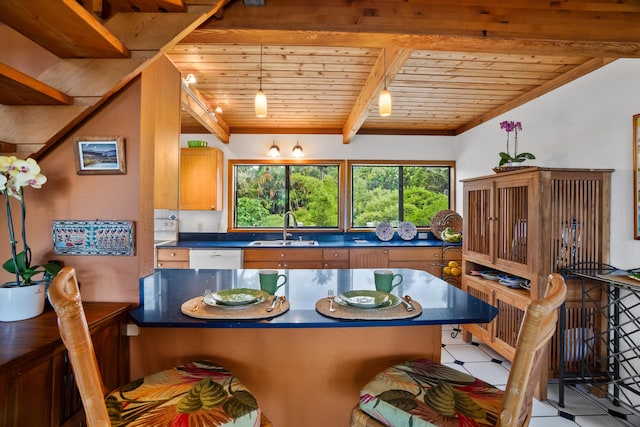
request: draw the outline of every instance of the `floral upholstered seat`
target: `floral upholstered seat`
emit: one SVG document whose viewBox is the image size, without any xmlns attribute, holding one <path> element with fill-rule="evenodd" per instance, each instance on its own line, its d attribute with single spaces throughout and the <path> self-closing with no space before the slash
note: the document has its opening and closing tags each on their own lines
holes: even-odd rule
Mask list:
<svg viewBox="0 0 640 427">
<path fill-rule="evenodd" d="M 502 391 L 479 379 L 454 369 L 426 359 L 416 359 L 393 366 L 379 373 L 373 380 L 362 388 L 359 408 L 385 426 L 411 426 L 415 427 L 426 426 L 495 426 L 500 413 L 504 395 Z"/>
<path fill-rule="evenodd" d="M 359 405 L 352 412 L 351 427 L 377 427 L 382 426 L 405 427 L 439 426 L 448 427 L 458 426 L 471 427 L 479 426 L 526 427 L 529 423 L 535 390 L 546 366 L 546 347 L 555 332 L 558 318 L 558 309 L 565 300 L 567 289 L 564 279 L 556 272 L 548 276 L 547 288 L 544 297 L 528 304 L 519 333 L 514 357 L 505 392 L 481 380 L 457 370 L 426 359 L 415 359 L 386 368 L 361 389 Z"/>
<path fill-rule="evenodd" d="M 210 361 L 198 361 L 179 366 L 153 374 L 118 388 L 110 393 L 105 400 L 110 420 L 112 426 L 141 425 L 167 426 L 214 427 L 222 426 L 247 427 L 260 426 L 260 411 L 256 400 L 237 378 L 224 368 Z"/>
</svg>

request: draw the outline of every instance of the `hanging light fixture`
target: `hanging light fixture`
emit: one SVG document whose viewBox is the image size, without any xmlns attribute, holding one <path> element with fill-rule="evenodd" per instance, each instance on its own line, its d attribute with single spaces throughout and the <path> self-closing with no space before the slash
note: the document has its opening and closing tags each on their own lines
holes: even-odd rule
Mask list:
<svg viewBox="0 0 640 427">
<path fill-rule="evenodd" d="M 379 113 L 381 117 L 386 117 L 391 115 L 392 108 L 392 104 L 390 92 L 387 90 L 386 75 L 386 49 L 384 49 L 383 65 L 384 75 L 384 87 L 379 96 Z"/>
<path fill-rule="evenodd" d="M 296 144 L 293 148 L 292 151 L 292 155 L 295 157 L 303 157 L 304 155 L 302 148 L 299 143 L 298 140 Z"/>
<path fill-rule="evenodd" d="M 265 94 L 262 89 L 262 44 L 260 47 L 260 75 L 259 80 L 260 84 L 259 89 L 255 97 L 255 109 L 256 117 L 261 118 L 267 118 L 267 99 Z"/>
<path fill-rule="evenodd" d="M 188 84 L 193 84 L 197 82 L 197 80 L 194 74 L 190 73 L 185 77 L 185 82 Z"/>
<path fill-rule="evenodd" d="M 273 141 L 272 145 L 269 149 L 267 155 L 270 157 L 279 157 L 280 155 L 279 147 L 275 144 L 275 141 Z"/>
</svg>

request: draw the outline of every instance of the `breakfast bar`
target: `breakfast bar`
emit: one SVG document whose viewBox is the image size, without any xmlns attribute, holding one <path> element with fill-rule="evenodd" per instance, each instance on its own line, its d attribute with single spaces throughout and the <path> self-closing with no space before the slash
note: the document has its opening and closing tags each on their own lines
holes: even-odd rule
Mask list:
<svg viewBox="0 0 640 427">
<path fill-rule="evenodd" d="M 348 426 L 351 408 L 358 402 L 359 390 L 378 370 L 411 357 L 426 357 L 439 361 L 441 348 L 441 324 L 488 323 L 497 315 L 495 308 L 424 271 L 408 269 L 393 269 L 394 273 L 403 275 L 403 282 L 391 292 L 392 297 L 375 307 L 353 307 L 340 298 L 355 292 L 375 294 L 374 274 L 372 269 L 314 270 L 280 270 L 287 278 L 287 284 L 276 292 L 282 301 L 269 314 L 266 310 L 273 298 L 267 295 L 247 306 L 218 307 L 210 298 L 203 298 L 206 289 L 209 296 L 230 289 L 260 290 L 259 270 L 244 269 L 228 270 L 178 270 L 164 269 L 140 279 L 140 306 L 130 311 L 130 316 L 140 329 L 137 336 L 131 337 L 132 379 L 190 359 L 205 358 L 218 361 L 230 369 L 251 389 L 268 417 L 279 427 Z M 329 312 L 329 294 L 334 294 L 335 312 Z M 403 301 L 407 295 L 414 307 L 410 312 Z"/>
</svg>

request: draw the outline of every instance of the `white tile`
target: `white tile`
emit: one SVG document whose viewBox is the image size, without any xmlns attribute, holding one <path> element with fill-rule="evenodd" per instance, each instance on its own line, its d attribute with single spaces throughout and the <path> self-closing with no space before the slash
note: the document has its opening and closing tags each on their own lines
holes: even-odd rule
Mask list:
<svg viewBox="0 0 640 427">
<path fill-rule="evenodd" d="M 441 359 L 440 363 L 444 364 L 453 363 L 455 360 L 449 352 L 448 352 L 446 348 L 441 351 Z"/>
<path fill-rule="evenodd" d="M 532 413 L 532 417 L 541 417 L 558 416 L 558 409 L 550 403 L 546 401 L 541 401 L 534 398 L 533 400 Z"/>
<path fill-rule="evenodd" d="M 506 357 L 503 356 L 498 353 L 489 347 L 483 344 L 482 343 L 479 347 L 479 348 L 490 356 L 490 357 L 494 359 L 503 361 L 507 361 Z"/>
<path fill-rule="evenodd" d="M 548 387 L 548 402 L 555 406 L 560 410 L 566 413 L 576 415 L 602 415 L 607 412 L 571 387 L 565 387 L 564 402 L 564 408 L 559 407 L 558 388 L 556 385 Z"/>
<path fill-rule="evenodd" d="M 557 416 L 553 417 L 532 417 L 528 427 L 575 427 L 579 425 L 575 423 L 576 422 Z"/>
<path fill-rule="evenodd" d="M 487 362 L 491 360 L 488 354 L 481 350 L 477 347 L 472 345 L 447 345 L 446 350 L 457 360 L 465 362 Z"/>
<path fill-rule="evenodd" d="M 505 385 L 507 382 L 509 372 L 499 364 L 492 362 L 476 362 L 472 363 L 465 363 L 464 366 L 471 374 L 493 385 Z"/>
<path fill-rule="evenodd" d="M 618 421 L 615 417 L 604 415 L 598 415 L 594 416 L 576 416 L 575 421 L 579 426 L 584 427 L 609 427 L 622 426 L 626 425 L 622 421 Z"/>
</svg>

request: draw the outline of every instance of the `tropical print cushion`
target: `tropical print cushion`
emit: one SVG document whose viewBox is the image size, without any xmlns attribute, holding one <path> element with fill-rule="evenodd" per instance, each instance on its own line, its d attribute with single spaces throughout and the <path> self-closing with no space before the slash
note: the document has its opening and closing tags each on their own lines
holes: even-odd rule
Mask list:
<svg viewBox="0 0 640 427">
<path fill-rule="evenodd" d="M 441 426 L 445 427 L 462 426 L 468 427 L 479 426 L 495 426 L 502 407 L 503 391 L 479 379 L 451 368 L 426 359 L 415 359 L 389 368 L 381 372 L 361 390 L 359 407 L 363 411 L 386 426 Z"/>
<path fill-rule="evenodd" d="M 125 426 L 134 427 L 138 426 L 213 427 L 229 426 L 238 427 L 253 427 L 260 426 L 260 412 L 256 399 L 237 378 L 224 368 L 210 361 L 199 361 L 183 365 L 154 374 L 130 383 L 115 390 L 106 397 L 106 404 L 112 426 Z"/>
</svg>

